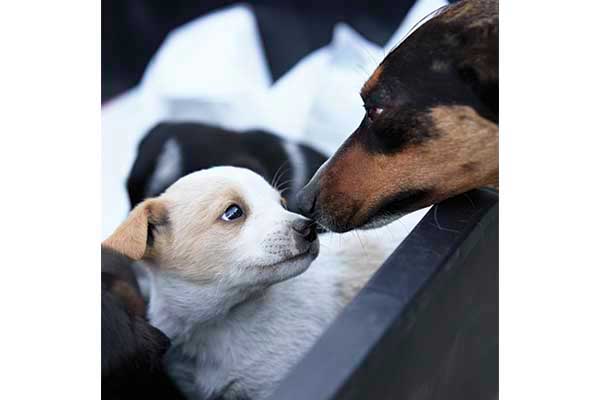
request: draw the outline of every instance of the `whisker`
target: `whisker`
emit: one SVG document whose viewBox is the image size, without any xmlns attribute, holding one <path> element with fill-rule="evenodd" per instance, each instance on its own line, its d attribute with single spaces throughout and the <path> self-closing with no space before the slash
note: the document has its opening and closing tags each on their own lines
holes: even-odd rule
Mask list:
<svg viewBox="0 0 600 400">
<path fill-rule="evenodd" d="M 361 81 L 365 81 L 369 78 L 370 74 L 370 73 L 367 69 L 363 64 L 356 63 L 354 66 L 354 71 L 356 74 L 361 80 Z"/>
<path fill-rule="evenodd" d="M 426 22 L 436 17 L 448 8 L 451 5 L 444 5 L 435 10 L 434 10 L 427 14 L 423 17 L 415 24 L 408 31 L 401 39 L 397 44 L 393 45 L 385 55 L 386 56 L 391 53 L 402 43 L 415 31 Z"/>
<path fill-rule="evenodd" d="M 366 248 L 365 248 L 363 243 L 361 239 L 360 238 L 358 230 L 353 230 L 358 240 L 361 245 L 363 252 L 365 255 L 365 256 L 367 255 Z"/>
<path fill-rule="evenodd" d="M 463 193 L 464 196 L 468 199 L 474 209 L 476 207 L 474 202 L 471 198 L 468 193 Z"/>
<path fill-rule="evenodd" d="M 277 180 L 282 176 L 278 176 L 282 169 L 283 168 L 289 163 L 289 160 L 286 160 L 286 161 L 282 163 L 278 169 L 276 171 L 271 182 L 271 186 L 275 187 L 276 185 Z M 286 171 L 287 173 L 287 170 Z M 283 176 L 283 173 L 282 174 Z"/>
<path fill-rule="evenodd" d="M 387 231 L 389 235 L 392 239 L 393 240 L 395 239 L 394 234 L 391 230 L 388 224 L 384 225 L 384 226 Z"/>
<path fill-rule="evenodd" d="M 410 234 L 410 230 L 408 228 L 404 223 L 400 217 L 399 222 L 406 232 L 408 234 Z"/>
<path fill-rule="evenodd" d="M 366 57 L 371 64 L 373 64 L 369 66 L 373 68 L 371 69 L 375 69 L 378 66 L 379 62 L 370 50 L 366 45 L 360 45 L 359 49 Z M 369 75 L 370 77 L 370 72 Z"/>
<path fill-rule="evenodd" d="M 280 187 L 282 187 L 288 184 L 293 182 L 294 180 L 293 178 L 285 181 L 281 182 L 276 186 L 276 190 L 280 190 Z"/>
<path fill-rule="evenodd" d="M 279 184 L 279 182 L 282 178 L 287 172 L 287 167 L 284 171 L 283 169 L 282 171 L 277 178 L 273 183 L 272 186 L 276 188 Z"/>
</svg>

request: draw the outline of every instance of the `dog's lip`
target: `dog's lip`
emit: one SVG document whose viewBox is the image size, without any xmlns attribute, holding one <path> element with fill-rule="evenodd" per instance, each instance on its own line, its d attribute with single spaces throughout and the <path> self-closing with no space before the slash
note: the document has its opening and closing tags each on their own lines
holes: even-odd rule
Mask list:
<svg viewBox="0 0 600 400">
<path fill-rule="evenodd" d="M 423 200 L 428 194 L 428 192 L 424 190 L 412 190 L 397 194 L 391 200 L 384 202 L 367 216 L 361 223 L 353 227 L 353 229 L 372 229 L 377 228 L 392 222 L 422 207 Z"/>
<path fill-rule="evenodd" d="M 368 229 L 380 226 L 377 221 L 382 218 L 396 219 L 401 217 L 424 206 L 423 201 L 428 194 L 428 190 L 409 190 L 397 194 L 387 201 L 382 202 L 379 206 L 370 211 L 359 223 L 353 223 L 356 214 L 350 215 L 345 221 L 338 223 L 327 218 L 320 216 L 317 220 L 318 225 L 330 231 L 338 233 L 344 233 L 356 229 Z"/>
<path fill-rule="evenodd" d="M 277 267 L 283 264 L 295 261 L 300 260 L 307 257 L 316 257 L 317 253 L 315 250 L 318 250 L 318 245 L 313 244 L 319 242 L 314 242 L 308 248 L 307 250 L 301 253 L 296 254 L 288 258 L 278 261 L 274 263 L 262 266 L 262 268 L 266 268 Z"/>
</svg>

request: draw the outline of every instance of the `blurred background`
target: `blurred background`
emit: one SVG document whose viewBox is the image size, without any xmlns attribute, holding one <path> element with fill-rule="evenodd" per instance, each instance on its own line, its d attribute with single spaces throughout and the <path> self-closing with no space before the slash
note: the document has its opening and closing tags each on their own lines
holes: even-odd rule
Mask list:
<svg viewBox="0 0 600 400">
<path fill-rule="evenodd" d="M 361 86 L 382 59 L 424 16 L 449 2 L 442 0 L 309 1 L 293 0 L 239 2 L 204 0 L 102 0 L 102 154 L 103 238 L 123 220 L 130 206 L 124 185 L 136 155 L 138 143 L 151 128 L 161 121 L 196 121 L 237 131 L 260 128 L 294 141 L 304 143 L 330 155 L 356 127 L 363 116 L 362 102 L 358 94 Z"/>
</svg>

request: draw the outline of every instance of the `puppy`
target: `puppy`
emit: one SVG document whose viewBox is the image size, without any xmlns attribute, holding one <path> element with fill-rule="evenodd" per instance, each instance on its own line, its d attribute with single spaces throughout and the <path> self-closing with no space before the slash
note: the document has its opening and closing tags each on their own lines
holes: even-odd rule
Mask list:
<svg viewBox="0 0 600 400">
<path fill-rule="evenodd" d="M 332 231 L 340 232 L 383 225 L 407 213 L 479 187 L 489 186 L 498 188 L 498 0 L 464 0 L 441 9 L 387 55 L 361 90 L 366 112 L 361 124 L 299 194 L 299 208 L 304 215 L 311 217 Z"/>
<path fill-rule="evenodd" d="M 137 157 L 130 172 L 127 182 L 127 189 L 132 208 L 146 198 L 157 196 L 178 179 L 183 176 L 195 171 L 215 166 L 231 166 L 244 167 L 254 171 L 270 182 L 276 183 L 279 188 L 287 188 L 282 192 L 290 210 L 296 210 L 295 195 L 308 181 L 322 163 L 326 160 L 326 156 L 308 146 L 290 141 L 264 131 L 255 130 L 246 132 L 236 132 L 202 124 L 188 122 L 184 123 L 164 122 L 153 128 L 139 144 Z"/>
<path fill-rule="evenodd" d="M 138 289 L 134 274 L 130 268 L 131 260 L 103 246 L 101 256 L 102 263 L 101 320 L 102 398 L 107 399 L 128 399 L 144 397 L 153 398 L 157 396 L 164 398 L 175 399 L 183 398 L 179 391 L 165 372 L 163 365 L 163 357 L 170 344 L 168 337 L 145 320 L 145 305 Z"/>
<path fill-rule="evenodd" d="M 314 222 L 285 209 L 281 195 L 260 176 L 246 169 L 230 167 L 216 167 L 187 175 L 180 179 L 159 197 L 146 200 L 134 208 L 127 219 L 103 244 L 136 260 L 144 259 L 148 263 L 152 285 L 149 313 L 150 321 L 171 338 L 172 344 L 167 357 L 168 369 L 180 387 L 190 398 L 266 399 L 281 379 L 314 342 L 324 329 L 362 286 L 399 242 L 382 240 L 377 234 L 335 236 L 316 260 L 320 248 Z"/>
</svg>

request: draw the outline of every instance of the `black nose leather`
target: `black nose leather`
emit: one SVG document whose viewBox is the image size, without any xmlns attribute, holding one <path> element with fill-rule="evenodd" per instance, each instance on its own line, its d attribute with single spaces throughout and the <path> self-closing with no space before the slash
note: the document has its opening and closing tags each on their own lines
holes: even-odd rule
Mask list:
<svg viewBox="0 0 600 400">
<path fill-rule="evenodd" d="M 300 236 L 305 240 L 309 242 L 314 242 L 317 238 L 316 225 L 317 224 L 310 220 L 300 219 L 296 219 L 292 224 L 292 229 Z"/>
<path fill-rule="evenodd" d="M 309 218 L 314 217 L 316 210 L 316 202 L 318 194 L 318 185 L 311 182 L 299 191 L 297 198 L 297 206 L 300 213 Z"/>
</svg>

